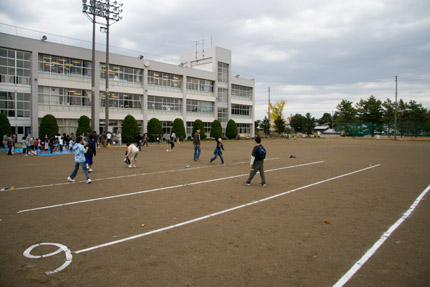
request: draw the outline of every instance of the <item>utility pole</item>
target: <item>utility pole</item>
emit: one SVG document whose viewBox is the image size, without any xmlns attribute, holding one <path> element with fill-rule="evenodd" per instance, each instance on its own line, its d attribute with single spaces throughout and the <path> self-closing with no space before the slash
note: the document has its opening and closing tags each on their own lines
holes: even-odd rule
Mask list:
<svg viewBox="0 0 430 287">
<path fill-rule="evenodd" d="M 397 109 L 398 111 L 397 106 L 398 106 L 397 103 L 397 74 L 395 77 L 395 104 L 394 121 L 394 140 L 396 140 L 397 132 Z"/>
<path fill-rule="evenodd" d="M 269 130 L 269 135 L 270 133 L 270 87 L 268 87 L 268 114 Z"/>
</svg>

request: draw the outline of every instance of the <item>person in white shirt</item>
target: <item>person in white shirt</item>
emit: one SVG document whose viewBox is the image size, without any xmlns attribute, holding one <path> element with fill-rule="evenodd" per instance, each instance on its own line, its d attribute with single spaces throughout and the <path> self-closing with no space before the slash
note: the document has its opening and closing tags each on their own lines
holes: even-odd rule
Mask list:
<svg viewBox="0 0 430 287">
<path fill-rule="evenodd" d="M 136 161 L 139 151 L 140 150 L 136 147 L 137 146 L 128 142 L 126 145 L 127 145 L 126 157 L 128 157 L 130 161 L 130 165 L 127 167 L 132 168 L 136 168 Z"/>
</svg>

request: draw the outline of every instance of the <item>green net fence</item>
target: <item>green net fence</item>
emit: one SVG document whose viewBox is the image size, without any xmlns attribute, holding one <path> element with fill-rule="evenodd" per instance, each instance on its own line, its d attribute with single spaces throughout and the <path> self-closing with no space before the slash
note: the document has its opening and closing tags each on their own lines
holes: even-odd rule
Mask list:
<svg viewBox="0 0 430 287">
<path fill-rule="evenodd" d="M 356 137 L 381 135 L 386 136 L 395 136 L 395 126 L 393 122 L 386 124 L 362 123 L 352 122 L 354 123 L 340 123 L 338 121 L 335 125 L 335 130 L 343 136 L 352 136 Z M 407 122 L 397 122 L 397 136 L 412 137 L 430 137 L 430 122 L 417 122 L 409 121 Z"/>
</svg>

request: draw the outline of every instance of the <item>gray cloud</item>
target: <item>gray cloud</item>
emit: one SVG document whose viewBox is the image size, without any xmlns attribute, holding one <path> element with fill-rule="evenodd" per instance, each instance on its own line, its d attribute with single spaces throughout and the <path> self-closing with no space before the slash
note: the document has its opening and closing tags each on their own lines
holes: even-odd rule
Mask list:
<svg viewBox="0 0 430 287">
<path fill-rule="evenodd" d="M 399 97 L 406 100 L 413 99 L 430 109 L 430 17 L 428 1 L 376 0 L 351 1 L 329 0 L 279 1 L 275 0 L 233 1 L 161 0 L 156 2 L 136 0 L 126 0 L 124 4 L 123 20 L 111 27 L 111 45 L 144 53 L 149 57 L 156 55 L 177 59 L 181 53 L 195 50 L 197 40 L 199 49 L 212 44 L 233 50 L 233 72 L 256 79 L 256 105 L 257 119 L 263 118 L 267 107 L 267 87 L 271 87 L 273 101 L 283 99 L 287 101 L 284 111 L 286 115 L 309 112 L 317 118 L 325 112 L 332 112 L 343 98 L 356 102 L 373 94 L 378 99 L 394 98 L 394 76 L 399 75 Z M 17 26 L 91 41 L 91 24 L 81 12 L 81 1 L 27 0 L 1 3 L 0 22 Z M 97 33 L 97 43 L 104 43 L 105 34 Z"/>
</svg>

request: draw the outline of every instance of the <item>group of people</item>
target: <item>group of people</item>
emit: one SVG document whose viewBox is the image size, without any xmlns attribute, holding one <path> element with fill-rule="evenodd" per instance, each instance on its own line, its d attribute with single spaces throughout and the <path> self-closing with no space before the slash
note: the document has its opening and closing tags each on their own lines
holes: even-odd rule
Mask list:
<svg viewBox="0 0 430 287">
<path fill-rule="evenodd" d="M 96 154 L 97 146 L 97 135 L 95 132 L 88 136 L 85 142 L 83 137 L 77 137 L 75 143 L 72 148 L 75 154 L 75 165 L 71 175 L 66 179 L 71 182 L 74 182 L 80 165 L 86 177 L 86 183 L 92 183 L 88 173 L 92 172 L 93 158 Z M 261 138 L 257 136 L 255 139 L 255 145 L 251 153 L 250 169 L 251 168 L 248 178 L 243 183 L 244 185 L 249 186 L 256 173 L 259 172 L 262 186 L 266 186 L 266 183 L 264 171 L 264 160 L 266 155 L 266 151 L 264 147 L 261 143 Z M 141 150 L 140 135 L 137 138 L 137 145 L 127 142 L 127 148 L 125 154 L 129 168 L 136 168 L 136 162 L 138 155 Z M 197 129 L 193 137 L 194 153 L 194 161 L 198 161 L 201 153 L 201 148 L 200 129 Z M 221 163 L 224 164 L 223 154 L 224 146 L 220 137 L 216 138 L 216 145 L 213 153 L 214 155 L 210 160 L 210 164 L 220 156 Z M 169 141 L 170 151 L 173 151 L 176 136 L 173 132 Z"/>
<path fill-rule="evenodd" d="M 264 160 L 266 155 L 266 151 L 261 142 L 261 138 L 257 136 L 255 139 L 255 145 L 252 151 L 251 156 L 251 160 L 250 164 L 251 170 L 248 179 L 242 184 L 249 186 L 253 178 L 258 171 L 260 173 L 261 181 L 261 186 L 267 186 L 264 172 Z M 200 129 L 197 129 L 193 137 L 194 153 L 194 161 L 198 161 L 200 157 L 201 151 L 200 133 Z M 216 145 L 214 151 L 214 156 L 209 160 L 211 164 L 219 156 L 222 164 L 224 164 L 224 160 L 222 154 L 222 150 L 224 150 L 222 140 L 219 136 L 216 140 Z"/>
</svg>

